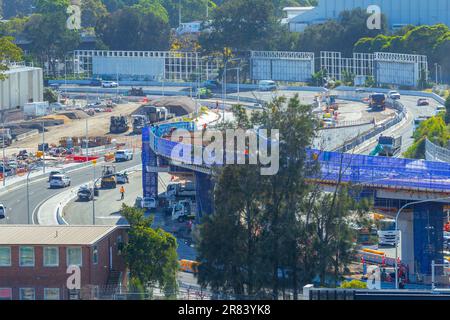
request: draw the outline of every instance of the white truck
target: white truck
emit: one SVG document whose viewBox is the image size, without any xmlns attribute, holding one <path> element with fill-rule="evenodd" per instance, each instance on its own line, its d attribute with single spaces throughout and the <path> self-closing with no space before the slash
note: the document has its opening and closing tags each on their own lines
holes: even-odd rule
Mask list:
<svg viewBox="0 0 450 320">
<path fill-rule="evenodd" d="M 379 246 L 384 246 L 395 247 L 396 243 L 399 239 L 399 232 L 396 232 L 395 227 L 395 220 L 393 219 L 383 219 L 379 221 L 378 239 L 379 237 Z"/>
<path fill-rule="evenodd" d="M 195 219 L 196 215 L 196 203 L 190 200 L 181 200 L 175 204 L 172 209 L 172 220 L 174 221 L 183 222 L 187 220 Z"/>
<path fill-rule="evenodd" d="M 166 195 L 168 198 L 179 197 L 195 197 L 196 194 L 195 185 L 193 182 L 187 182 L 185 183 L 172 183 L 167 186 L 167 190 Z"/>
</svg>

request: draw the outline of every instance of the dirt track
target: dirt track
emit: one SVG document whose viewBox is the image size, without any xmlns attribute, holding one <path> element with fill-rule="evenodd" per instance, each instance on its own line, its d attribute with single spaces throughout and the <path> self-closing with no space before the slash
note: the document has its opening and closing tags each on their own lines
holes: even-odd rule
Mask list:
<svg viewBox="0 0 450 320">
<path fill-rule="evenodd" d="M 130 103 L 126 104 L 122 104 L 115 107 L 112 112 L 96 113 L 95 116 L 88 118 L 88 136 L 111 136 L 119 142 L 131 142 L 133 138 L 129 133 L 119 134 L 109 134 L 110 117 L 114 115 L 129 115 L 139 107 L 139 104 L 135 103 Z M 51 144 L 57 144 L 61 138 L 71 136 L 85 136 L 86 132 L 86 122 L 85 118 L 80 120 L 71 120 L 70 122 L 60 126 L 50 127 L 48 129 L 45 133 L 45 142 Z M 42 134 L 40 134 L 18 142 L 14 142 L 11 146 L 6 149 L 7 156 L 14 154 L 23 149 L 33 152 L 37 151 L 38 144 L 42 143 Z M 134 141 L 141 141 L 138 139 L 134 138 Z"/>
</svg>

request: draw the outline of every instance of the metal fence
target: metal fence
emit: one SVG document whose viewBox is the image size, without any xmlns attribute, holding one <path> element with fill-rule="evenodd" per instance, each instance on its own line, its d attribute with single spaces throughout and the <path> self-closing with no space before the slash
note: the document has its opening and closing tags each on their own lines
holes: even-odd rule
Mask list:
<svg viewBox="0 0 450 320">
<path fill-rule="evenodd" d="M 340 152 L 346 152 L 355 148 L 367 141 L 375 137 L 385 131 L 401 122 L 406 116 L 406 110 L 404 106 L 400 102 L 396 101 L 390 101 L 389 106 L 397 111 L 395 117 L 381 124 L 376 126 L 371 130 L 367 132 L 361 136 L 357 137 L 351 141 L 346 143 L 341 147 L 333 151 Z"/>
<path fill-rule="evenodd" d="M 450 149 L 445 148 L 437 145 L 433 143 L 427 138 L 425 144 L 425 159 L 431 161 L 437 161 L 450 163 Z"/>
</svg>

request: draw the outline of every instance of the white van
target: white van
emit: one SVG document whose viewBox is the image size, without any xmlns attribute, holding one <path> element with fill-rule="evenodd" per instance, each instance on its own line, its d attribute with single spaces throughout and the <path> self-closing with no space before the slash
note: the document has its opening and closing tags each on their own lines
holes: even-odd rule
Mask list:
<svg viewBox="0 0 450 320">
<path fill-rule="evenodd" d="M 277 89 L 277 85 L 276 85 L 275 81 L 269 80 L 261 80 L 263 81 L 259 81 L 258 86 L 259 90 L 262 91 L 272 91 Z"/>
</svg>

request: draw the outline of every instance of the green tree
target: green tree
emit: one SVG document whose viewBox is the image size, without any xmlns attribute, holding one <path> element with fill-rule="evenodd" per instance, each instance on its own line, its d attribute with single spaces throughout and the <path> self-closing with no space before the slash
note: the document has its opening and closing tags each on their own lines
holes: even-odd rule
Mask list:
<svg viewBox="0 0 450 320">
<path fill-rule="evenodd" d="M 62 8 L 62 5 L 58 7 L 55 3 L 55 11 L 51 13 L 37 14 L 32 15 L 25 25 L 24 30 L 24 35 L 31 43 L 31 47 L 30 52 L 38 61 L 42 65 L 49 62 L 50 72 L 56 75 L 56 60 L 64 61 L 66 53 L 72 51 L 79 45 L 80 37 L 78 31 L 66 29 L 66 21 L 68 16 Z M 43 8 L 48 8 L 46 6 L 42 3 Z"/>
<path fill-rule="evenodd" d="M 100 20 L 96 27 L 96 33 L 102 42 L 112 50 L 169 50 L 170 29 L 167 21 L 149 11 L 141 12 L 137 7 L 126 7 L 115 12 Z"/>
<path fill-rule="evenodd" d="M 83 28 L 91 27 L 95 27 L 98 21 L 102 18 L 106 16 L 108 12 L 105 6 L 101 0 L 83 0 L 81 3 L 82 19 L 81 24 Z"/>
<path fill-rule="evenodd" d="M 25 16 L 31 13 L 34 0 L 15 0 L 13 1 L 9 0 L 5 0 L 7 1 L 3 1 L 3 6 L 1 6 L 1 2 L 0 0 L 0 5 L 3 9 L 3 16 L 5 19 L 9 19 L 15 17 L 21 16 Z M 2 11 L 0 8 L 0 16 L 2 15 L 1 12 Z"/>
<path fill-rule="evenodd" d="M 58 102 L 58 94 L 53 90 L 49 88 L 46 88 L 44 91 L 44 101 L 48 101 L 49 103 L 53 103 Z"/>
<path fill-rule="evenodd" d="M 201 36 L 200 41 L 201 46 L 207 51 L 214 52 L 221 52 L 225 47 L 239 50 L 257 50 L 266 48 L 270 42 L 274 39 L 275 30 L 279 27 L 279 22 L 276 17 L 275 13 L 275 9 L 272 2 L 263 0 L 230 0 L 225 2 L 214 10 L 211 15 L 212 21 L 210 26 L 212 31 Z"/>
<path fill-rule="evenodd" d="M 67 7 L 71 4 L 69 0 L 35 0 L 35 12 L 38 13 L 43 14 L 47 14 L 60 12 L 66 13 Z"/>
<path fill-rule="evenodd" d="M 179 267 L 177 253 L 177 243 L 175 238 L 170 234 L 160 229 L 152 229 L 153 217 L 145 218 L 143 210 L 123 205 L 121 213 L 130 224 L 129 236 L 129 240 L 124 249 L 124 256 L 130 271 L 131 279 L 136 278 L 141 285 L 154 287 L 158 286 L 163 289 L 168 297 L 176 296 L 177 286 L 176 278 Z"/>
<path fill-rule="evenodd" d="M 6 79 L 5 71 L 9 70 L 7 63 L 9 61 L 20 61 L 22 57 L 22 50 L 13 43 L 13 37 L 0 37 L 0 81 Z"/>
<path fill-rule="evenodd" d="M 445 117 L 445 122 L 448 126 L 450 123 L 450 95 L 446 98 L 445 105 L 446 110 Z"/>
</svg>

